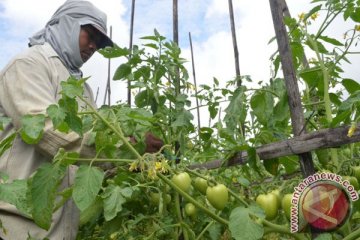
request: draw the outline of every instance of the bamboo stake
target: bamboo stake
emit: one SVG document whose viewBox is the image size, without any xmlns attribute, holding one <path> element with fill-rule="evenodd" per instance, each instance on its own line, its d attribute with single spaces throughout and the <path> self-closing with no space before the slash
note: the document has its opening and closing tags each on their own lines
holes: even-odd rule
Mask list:
<svg viewBox="0 0 360 240">
<path fill-rule="evenodd" d="M 189 31 L 189 38 L 191 54 L 192 68 L 193 72 L 194 84 L 195 90 L 196 106 L 197 112 L 198 130 L 198 136 L 200 141 L 200 127 L 201 129 L 200 113 L 199 102 L 197 94 L 198 94 L 197 87 L 196 75 L 195 70 L 195 66 L 194 57 L 192 41 L 191 33 Z"/>
<path fill-rule="evenodd" d="M 237 81 L 237 85 L 238 87 L 242 85 L 241 79 L 240 76 L 239 55 L 236 37 L 236 31 L 235 27 L 234 18 L 233 7 L 232 0 L 228 0 L 229 6 L 229 11 L 231 28 L 233 45 L 234 50 L 235 68 L 236 75 Z"/>
<path fill-rule="evenodd" d="M 109 57 L 108 62 L 108 70 L 107 83 L 105 91 L 105 95 L 104 97 L 103 104 L 104 106 L 106 102 L 106 98 L 108 98 L 108 104 L 110 107 L 111 103 L 111 89 L 110 72 L 111 64 L 111 60 Z M 112 38 L 112 26 L 110 26 L 110 38 Z"/>
<path fill-rule="evenodd" d="M 132 54 L 133 38 L 133 30 L 134 22 L 135 4 L 135 0 L 132 0 L 131 16 L 130 31 L 130 40 L 129 44 L 130 56 L 130 58 Z M 127 93 L 127 101 L 129 106 L 131 106 L 131 84 L 130 80 L 128 80 L 127 85 L 128 92 Z"/>
<path fill-rule="evenodd" d="M 242 84 L 240 72 L 239 53 L 237 43 L 236 35 L 236 31 L 234 19 L 234 14 L 232 0 L 228 0 L 229 6 L 229 12 L 231 28 L 233 45 L 234 53 L 235 68 L 236 78 L 237 87 L 240 87 Z M 243 137 L 245 134 L 245 124 L 243 123 L 241 123 L 241 130 Z"/>
<path fill-rule="evenodd" d="M 97 87 L 97 89 L 95 99 L 95 103 L 97 103 L 98 96 L 99 94 L 99 87 Z"/>
<path fill-rule="evenodd" d="M 274 27 L 279 51 L 281 58 L 281 63 L 285 80 L 285 83 L 288 95 L 288 100 L 289 102 L 291 119 L 294 136 L 299 136 L 305 133 L 305 122 L 302 107 L 300 95 L 293 63 L 292 58 L 288 37 L 283 19 L 283 12 L 281 6 L 283 6 L 282 1 L 284 0 L 269 0 L 270 4 Z M 301 168 L 302 172 L 305 177 L 311 175 L 315 172 L 310 151 L 305 153 L 299 154 Z"/>
<path fill-rule="evenodd" d="M 173 0 L 173 40 L 179 47 L 178 28 L 178 2 L 177 0 Z M 180 69 L 176 68 L 176 75 L 174 80 L 175 92 L 175 96 L 178 96 L 180 93 L 180 83 L 179 70 Z M 179 155 L 180 145 L 179 141 L 176 141 L 175 144 L 175 151 L 177 155 Z M 176 158 L 176 163 L 178 163 L 180 162 L 180 158 Z"/>
</svg>

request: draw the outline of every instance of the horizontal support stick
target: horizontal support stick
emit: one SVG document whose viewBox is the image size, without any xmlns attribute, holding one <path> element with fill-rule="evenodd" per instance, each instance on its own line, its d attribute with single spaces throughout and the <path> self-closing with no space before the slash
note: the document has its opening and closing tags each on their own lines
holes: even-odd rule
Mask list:
<svg viewBox="0 0 360 240">
<path fill-rule="evenodd" d="M 319 149 L 323 149 L 337 147 L 339 146 L 356 142 L 360 142 L 360 124 L 357 125 L 357 129 L 351 137 L 347 136 L 350 126 L 345 126 L 334 128 L 322 129 L 314 132 L 308 133 L 286 140 L 263 145 L 257 148 L 256 147 L 256 152 L 261 159 L 265 160 L 284 156 L 297 155 Z M 213 169 L 220 167 L 223 161 L 221 160 L 213 160 L 200 164 L 194 164 L 188 167 L 192 169 L 199 168 Z M 247 151 L 243 152 L 238 152 L 235 156 L 228 160 L 227 166 L 230 166 L 240 164 L 244 164 L 247 160 Z"/>
</svg>

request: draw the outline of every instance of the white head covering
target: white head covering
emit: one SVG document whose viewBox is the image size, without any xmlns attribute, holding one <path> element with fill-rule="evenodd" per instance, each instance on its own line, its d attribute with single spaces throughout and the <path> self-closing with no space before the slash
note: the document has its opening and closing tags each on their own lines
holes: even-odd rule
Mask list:
<svg viewBox="0 0 360 240">
<path fill-rule="evenodd" d="M 41 45 L 47 42 L 52 46 L 68 70 L 71 75 L 77 78 L 82 78 L 82 71 L 79 69 L 84 63 L 80 55 L 79 40 L 80 29 L 81 25 L 91 24 L 104 36 L 100 48 L 107 46 L 113 46 L 113 42 L 106 35 L 107 30 L 106 25 L 106 14 L 98 9 L 91 3 L 87 1 L 77 0 L 67 0 L 54 14 L 43 29 L 38 32 L 29 39 L 29 46 L 37 45 Z"/>
</svg>

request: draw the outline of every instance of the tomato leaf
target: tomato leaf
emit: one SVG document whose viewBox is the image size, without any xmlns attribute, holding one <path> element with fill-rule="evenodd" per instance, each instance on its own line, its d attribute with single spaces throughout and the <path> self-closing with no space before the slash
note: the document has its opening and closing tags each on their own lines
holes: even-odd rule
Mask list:
<svg viewBox="0 0 360 240">
<path fill-rule="evenodd" d="M 82 136 L 82 121 L 80 117 L 78 117 L 78 115 L 72 113 L 68 113 L 65 118 L 65 121 L 72 130 L 77 133 L 81 136 Z"/>
<path fill-rule="evenodd" d="M 120 65 L 115 72 L 114 77 L 113 75 L 113 80 L 119 80 L 126 77 L 131 73 L 132 69 L 130 65 L 126 63 L 124 63 Z"/>
<path fill-rule="evenodd" d="M 109 221 L 116 217 L 117 213 L 121 211 L 122 211 L 122 205 L 126 202 L 126 198 L 124 197 L 128 197 L 131 196 L 132 192 L 130 188 L 126 188 L 122 189 L 122 188 L 116 185 L 109 185 L 105 190 L 105 191 L 102 196 L 104 200 L 104 216 L 106 221 Z"/>
<path fill-rule="evenodd" d="M 321 234 L 317 236 L 314 240 L 332 240 L 333 238 L 331 234 L 329 233 L 323 233 L 325 234 Z"/>
<path fill-rule="evenodd" d="M 27 180 L 14 180 L 13 182 L 9 183 L 0 184 L 0 200 L 6 202 L 15 206 L 20 212 L 29 217 L 31 217 L 31 212 L 27 203 L 26 192 L 27 194 Z"/>
<path fill-rule="evenodd" d="M 82 211 L 89 207 L 94 201 L 102 185 L 102 182 L 104 178 L 104 172 L 95 167 L 85 165 L 81 165 L 76 173 L 74 186 L 73 193 L 73 197 L 74 201 L 80 210 Z"/>
<path fill-rule="evenodd" d="M 0 116 L 0 131 L 3 131 L 6 126 L 11 122 L 11 118 Z"/>
<path fill-rule="evenodd" d="M 66 81 L 61 82 L 62 91 L 60 92 L 64 95 L 70 98 L 74 98 L 77 96 L 82 96 L 84 91 L 83 83 L 85 82 L 87 78 L 82 78 L 84 79 L 79 80 L 73 77 L 71 77 Z"/>
<path fill-rule="evenodd" d="M 304 81 L 308 84 L 310 88 L 314 87 L 318 87 L 321 83 L 323 86 L 323 74 L 320 68 L 318 67 L 312 67 L 314 68 L 309 68 L 304 70 L 299 73 L 300 77 L 304 79 Z"/>
<path fill-rule="evenodd" d="M 37 171 L 29 183 L 30 195 L 31 202 L 32 208 L 32 215 L 36 224 L 40 227 L 46 230 L 50 228 L 55 199 L 58 188 L 65 174 L 66 170 L 66 166 L 59 164 L 52 164 L 47 163 L 39 167 Z"/>
<path fill-rule="evenodd" d="M 298 157 L 293 155 L 292 156 L 288 156 L 280 157 L 279 160 L 280 164 L 282 164 L 285 168 L 286 173 L 290 174 L 291 173 L 292 173 L 299 169 L 299 164 Z"/>
<path fill-rule="evenodd" d="M 103 208 L 103 203 L 101 199 L 97 197 L 93 203 L 88 207 L 82 211 L 81 210 L 80 217 L 80 226 L 92 220 L 97 218 L 102 212 Z"/>
<path fill-rule="evenodd" d="M 179 112 L 178 112 L 176 116 L 176 120 L 172 123 L 171 124 L 172 127 L 184 127 L 191 126 L 191 120 L 194 118 L 191 112 L 187 110 L 184 109 Z"/>
<path fill-rule="evenodd" d="M 231 235 L 234 239 L 239 240 L 255 240 L 260 239 L 263 235 L 264 234 L 264 230 L 262 226 L 258 224 L 251 219 L 249 215 L 251 212 L 251 210 L 247 208 L 243 207 L 238 207 L 234 209 L 233 209 L 230 215 L 229 222 L 229 228 L 231 232 Z"/>
<path fill-rule="evenodd" d="M 326 42 L 332 44 L 336 46 L 343 46 L 343 44 L 337 40 L 336 39 L 325 36 L 319 36 L 319 39 L 321 39 Z"/>
<path fill-rule="evenodd" d="M 217 240 L 221 238 L 221 228 L 222 226 L 218 223 L 217 222 L 213 224 L 209 227 L 208 231 L 209 235 L 209 236 L 211 240 Z"/>
<path fill-rule="evenodd" d="M 257 117 L 257 119 L 262 125 L 267 126 L 273 112 L 274 104 L 274 100 L 272 94 L 269 93 L 264 91 L 258 91 L 251 97 L 250 104 L 252 109 L 252 113 Z"/>
<path fill-rule="evenodd" d="M 21 126 L 20 134 L 22 138 L 26 143 L 30 144 L 34 144 L 38 143 L 41 138 L 43 134 L 43 129 L 45 126 L 45 115 L 41 114 L 36 115 L 32 115 L 28 114 L 29 115 L 24 115 L 21 119 Z"/>
<path fill-rule="evenodd" d="M 346 78 L 348 79 L 343 79 L 342 84 L 349 93 L 350 94 L 352 94 L 357 91 L 360 90 L 360 84 L 354 80 L 352 79 L 350 79 Z"/>
<path fill-rule="evenodd" d="M 234 132 L 237 128 L 237 126 L 239 126 L 243 123 L 244 123 L 246 117 L 247 107 L 245 104 L 247 102 L 246 99 L 246 93 L 245 95 L 246 88 L 244 87 L 238 87 L 240 88 L 236 89 L 233 95 L 229 104 L 225 110 L 226 114 L 224 118 L 224 122 L 225 122 L 227 127 L 230 131 Z"/>
<path fill-rule="evenodd" d="M 335 127 L 337 126 L 342 122 L 348 119 L 350 116 L 352 112 L 349 110 L 345 110 L 347 111 L 338 112 L 335 118 L 333 118 L 332 123 L 331 121 L 330 127 Z"/>
<path fill-rule="evenodd" d="M 61 108 L 57 105 L 53 104 L 47 108 L 47 113 L 50 118 L 52 121 L 53 125 L 55 129 L 59 128 L 65 119 L 66 115 L 66 114 L 63 108 Z"/>
<path fill-rule="evenodd" d="M 360 23 L 360 7 L 356 7 L 358 8 L 355 8 L 353 12 L 351 13 L 350 18 L 354 21 Z"/>
<path fill-rule="evenodd" d="M 101 54 L 106 58 L 115 58 L 123 56 L 127 56 L 130 53 L 128 49 L 124 48 L 120 48 L 120 47 L 116 45 L 113 47 L 108 47 L 101 49 L 100 49 L 97 51 Z"/>
<path fill-rule="evenodd" d="M 274 158 L 272 159 L 268 159 L 263 162 L 264 166 L 267 171 L 273 175 L 276 175 L 278 171 L 279 161 L 279 159 L 278 158 Z"/>
</svg>

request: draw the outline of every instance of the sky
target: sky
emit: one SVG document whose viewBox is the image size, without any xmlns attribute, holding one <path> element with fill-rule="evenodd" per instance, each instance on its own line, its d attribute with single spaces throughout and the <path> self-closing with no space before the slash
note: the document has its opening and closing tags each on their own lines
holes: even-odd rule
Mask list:
<svg viewBox="0 0 360 240">
<path fill-rule="evenodd" d="M 235 74 L 234 57 L 227 0 L 178 0 L 179 20 L 179 42 L 183 57 L 189 61 L 186 65 L 192 79 L 191 59 L 188 35 L 191 32 L 193 44 L 197 83 L 211 84 L 213 77 L 218 78 L 223 83 L 234 78 Z M 276 49 L 276 42 L 268 44 L 269 40 L 275 35 L 270 9 L 269 2 L 264 0 L 233 0 L 236 30 L 240 61 L 240 70 L 242 75 L 250 75 L 254 82 L 262 81 L 267 82 L 271 75 L 270 63 L 269 58 Z M 43 27 L 57 8 L 62 4 L 65 0 L 0 0 L 0 70 L 4 67 L 11 57 L 27 48 L 28 38 Z M 152 35 L 154 29 L 172 41 L 172 0 L 136 0 L 133 43 L 138 45 L 142 44 L 140 37 Z M 120 47 L 129 47 L 131 0 L 89 0 L 108 15 L 108 28 L 112 25 L 112 38 Z M 99 91 L 97 102 L 98 106 L 102 105 L 107 78 L 108 60 L 96 53 L 82 68 L 85 76 L 92 76 L 88 81 L 95 95 Z M 314 5 L 310 5 L 310 0 L 286 0 L 292 17 L 297 17 L 300 13 L 309 11 Z M 125 82 L 111 81 L 112 103 L 119 101 L 125 102 L 127 90 Z M 344 66 L 346 74 L 356 80 L 356 76 L 360 76 L 359 59 L 354 59 L 353 64 Z M 340 23 L 331 28 L 329 35 L 334 38 L 340 39 L 348 26 L 344 26 Z M 111 78 L 116 68 L 126 59 L 122 58 L 111 60 Z"/>
</svg>

